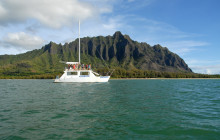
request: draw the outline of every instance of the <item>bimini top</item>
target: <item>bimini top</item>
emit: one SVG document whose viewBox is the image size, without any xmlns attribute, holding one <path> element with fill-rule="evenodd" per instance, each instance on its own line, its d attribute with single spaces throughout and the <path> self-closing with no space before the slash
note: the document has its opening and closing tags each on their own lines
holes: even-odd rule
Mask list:
<svg viewBox="0 0 220 140">
<path fill-rule="evenodd" d="M 75 64 L 79 64 L 79 62 L 66 62 L 66 64 L 74 65 Z"/>
</svg>

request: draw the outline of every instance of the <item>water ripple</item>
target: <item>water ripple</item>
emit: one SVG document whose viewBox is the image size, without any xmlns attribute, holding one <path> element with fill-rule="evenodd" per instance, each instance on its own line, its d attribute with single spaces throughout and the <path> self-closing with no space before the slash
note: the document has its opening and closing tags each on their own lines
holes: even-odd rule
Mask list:
<svg viewBox="0 0 220 140">
<path fill-rule="evenodd" d="M 0 80 L 0 139 L 94 139 L 218 139 L 220 136 L 220 100 L 219 91 L 220 80 L 196 80 L 112 80 L 108 83 L 68 83 L 54 84 L 52 80 Z"/>
</svg>

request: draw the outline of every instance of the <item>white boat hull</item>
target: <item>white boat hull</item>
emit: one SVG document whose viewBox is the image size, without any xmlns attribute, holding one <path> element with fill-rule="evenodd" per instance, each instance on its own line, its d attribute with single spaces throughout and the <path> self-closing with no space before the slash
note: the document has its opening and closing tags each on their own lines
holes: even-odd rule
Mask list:
<svg viewBox="0 0 220 140">
<path fill-rule="evenodd" d="M 54 83 L 55 82 L 58 82 L 56 83 L 63 82 L 108 82 L 108 81 L 110 77 L 111 76 L 106 76 L 104 77 L 91 78 L 83 77 L 75 77 L 60 79 L 55 79 Z"/>
<path fill-rule="evenodd" d="M 64 71 L 64 74 L 59 78 L 55 79 L 55 81 L 53 82 L 58 83 L 63 83 L 67 82 L 65 83 L 78 82 L 108 82 L 108 81 L 110 78 L 110 76 L 96 76 L 94 75 L 92 70 L 80 70 L 76 71 L 72 70 L 68 70 Z M 77 72 L 77 74 L 75 75 L 68 75 L 68 72 Z M 80 75 L 80 72 L 87 72 L 90 74 L 86 75 Z"/>
</svg>

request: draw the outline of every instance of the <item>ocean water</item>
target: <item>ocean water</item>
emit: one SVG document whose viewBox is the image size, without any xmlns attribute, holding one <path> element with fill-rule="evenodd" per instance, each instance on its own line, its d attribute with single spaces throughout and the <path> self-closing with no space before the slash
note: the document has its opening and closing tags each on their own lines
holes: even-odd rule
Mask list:
<svg viewBox="0 0 220 140">
<path fill-rule="evenodd" d="M 0 80 L 0 140 L 9 139 L 17 140 L 24 139 L 92 139 L 96 140 L 111 139 L 139 139 L 164 139 L 171 140 L 184 139 L 195 140 L 193 139 L 204 140 L 213 139 L 220 140 L 220 79 L 208 79 L 204 80 L 200 79 L 164 80 L 160 80 L 111 80 L 107 83 L 53 83 L 53 80 Z"/>
</svg>

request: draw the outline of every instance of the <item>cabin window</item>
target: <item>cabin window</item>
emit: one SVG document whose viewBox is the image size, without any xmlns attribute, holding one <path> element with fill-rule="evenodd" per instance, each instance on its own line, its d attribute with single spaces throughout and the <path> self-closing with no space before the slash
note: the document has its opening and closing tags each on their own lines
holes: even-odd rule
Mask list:
<svg viewBox="0 0 220 140">
<path fill-rule="evenodd" d="M 67 75 L 77 75 L 77 72 L 67 72 Z"/>
<path fill-rule="evenodd" d="M 89 72 L 80 72 L 80 75 L 89 75 Z"/>
</svg>

